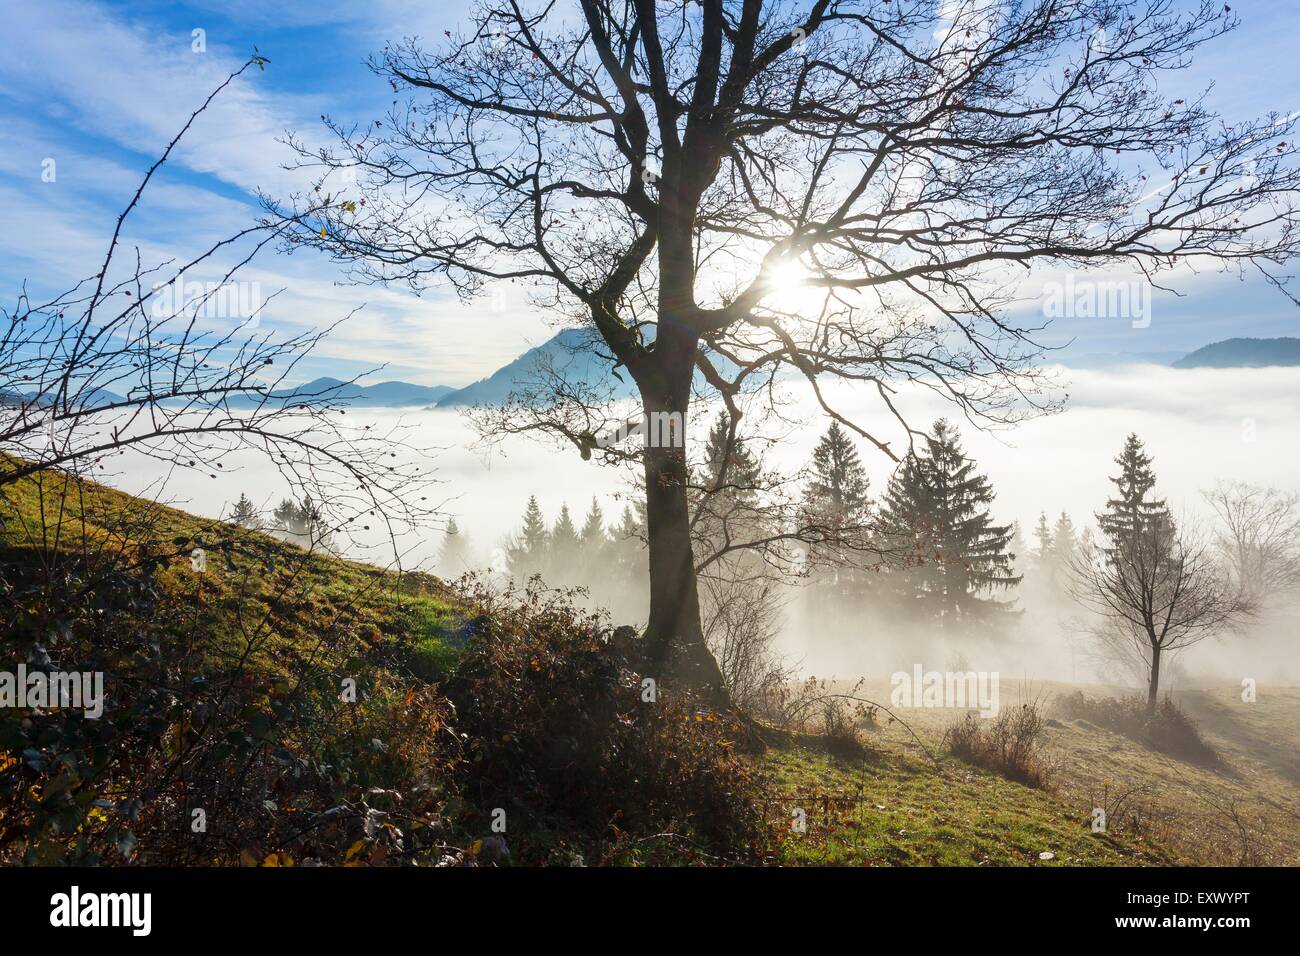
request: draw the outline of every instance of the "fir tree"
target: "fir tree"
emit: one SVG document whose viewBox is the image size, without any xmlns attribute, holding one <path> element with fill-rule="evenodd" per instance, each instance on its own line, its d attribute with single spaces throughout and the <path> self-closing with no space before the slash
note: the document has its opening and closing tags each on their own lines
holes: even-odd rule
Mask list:
<svg viewBox="0 0 1300 956">
<path fill-rule="evenodd" d="M 283 499 L 273 513 L 276 528 L 298 538 L 306 538 L 311 546 L 330 544 L 331 536 L 326 529 L 326 522 L 323 513 L 308 494 L 299 504 L 289 499 Z"/>
<path fill-rule="evenodd" d="M 578 583 L 593 589 L 593 595 L 598 588 L 603 590 L 613 576 L 611 564 L 613 547 L 605 528 L 604 514 L 597 499 L 593 497 L 590 508 L 578 533 L 579 553 L 577 563 Z"/>
<path fill-rule="evenodd" d="M 1013 520 L 1011 527 L 1011 538 L 1008 545 L 1008 552 L 1014 566 L 1020 567 L 1026 556 L 1026 546 L 1021 526 L 1019 520 Z"/>
<path fill-rule="evenodd" d="M 597 499 L 593 497 L 591 506 L 579 535 L 585 551 L 592 552 L 599 550 L 606 541 L 603 512 Z"/>
<path fill-rule="evenodd" d="M 808 557 L 813 564 L 812 579 L 818 592 L 815 597 L 815 614 L 836 627 L 845 612 L 853 609 L 844 605 L 862 598 L 867 578 L 852 559 L 860 557 L 868 540 L 867 523 L 869 481 L 852 440 L 837 421 L 832 422 L 813 450 L 810 479 L 804 493 L 804 509 L 807 519 L 820 528 L 826 539 L 810 545 Z"/>
<path fill-rule="evenodd" d="M 293 531 L 295 526 L 299 523 L 299 512 L 298 505 L 292 500 L 285 497 L 273 511 L 272 516 L 277 528 L 288 531 Z"/>
<path fill-rule="evenodd" d="M 1151 458 L 1145 453 L 1143 444 L 1135 434 L 1130 434 L 1115 461 L 1120 467 L 1120 474 L 1109 479 L 1116 487 L 1116 496 L 1107 500 L 1106 511 L 1096 516 L 1102 532 L 1108 543 L 1107 552 L 1111 553 L 1154 525 L 1159 529 L 1173 524 L 1164 499 L 1150 497 L 1155 481 Z"/>
<path fill-rule="evenodd" d="M 467 536 L 459 528 L 454 518 L 450 518 L 448 522 L 437 562 L 438 569 L 443 575 L 454 576 L 462 574 L 468 570 L 470 559 L 470 550 Z"/>
<path fill-rule="evenodd" d="M 868 502 L 868 479 L 853 442 L 837 421 L 832 423 L 813 450 L 812 475 L 805 493 L 805 500 L 811 513 L 821 517 L 834 527 L 855 526 L 863 522 Z"/>
<path fill-rule="evenodd" d="M 1072 521 L 1066 512 L 1062 511 L 1059 516 L 1053 528 L 1053 551 L 1056 567 L 1060 569 L 1068 569 L 1071 565 L 1079 551 L 1079 543 Z"/>
<path fill-rule="evenodd" d="M 1050 568 L 1054 554 L 1053 535 L 1044 512 L 1041 511 L 1033 533 L 1037 546 L 1035 557 L 1038 564 L 1045 569 Z"/>
<path fill-rule="evenodd" d="M 610 547 L 614 556 L 615 575 L 620 586 L 627 588 L 645 588 L 648 558 L 644 540 L 644 505 L 637 511 L 629 504 L 624 507 L 619 523 L 612 529 Z"/>
<path fill-rule="evenodd" d="M 542 572 L 546 558 L 549 535 L 542 512 L 535 496 L 530 496 L 523 518 L 523 527 L 507 551 L 509 570 L 512 577 L 521 580 Z"/>
<path fill-rule="evenodd" d="M 551 531 L 549 544 L 548 567 L 551 576 L 558 581 L 570 581 L 578 563 L 579 551 L 579 536 L 567 505 L 563 503 L 554 527 Z"/>
<path fill-rule="evenodd" d="M 724 495 L 736 498 L 744 498 L 754 495 L 760 476 L 760 466 L 757 460 L 748 450 L 738 434 L 731 446 L 728 456 L 728 439 L 730 432 L 730 417 L 724 408 L 711 429 L 705 448 L 705 482 L 708 488 L 715 488 L 721 478 Z M 725 475 L 723 469 L 724 461 L 726 466 Z"/>
<path fill-rule="evenodd" d="M 882 502 L 881 521 L 889 548 L 907 557 L 888 577 L 904 612 L 945 625 L 974 622 L 990 622 L 1011 611 L 1010 602 L 997 600 L 991 595 L 1019 584 L 1007 549 L 1012 536 L 1011 526 L 994 525 L 987 507 L 995 498 L 988 479 L 975 471 L 975 463 L 963 454 L 956 431 L 943 420 L 937 422 L 921 453 L 908 456 L 895 471 Z"/>
<path fill-rule="evenodd" d="M 729 445 L 730 417 L 723 409 L 712 428 L 705 446 L 702 480 L 693 479 L 690 497 L 694 517 L 692 532 L 696 547 L 696 558 L 709 554 L 715 545 L 726 538 L 735 539 L 753 534 L 758 513 L 753 505 L 756 500 L 761 476 L 761 466 L 739 435 Z"/>
<path fill-rule="evenodd" d="M 230 521 L 238 526 L 253 530 L 260 530 L 263 526 L 263 522 L 259 513 L 251 501 L 245 494 L 242 493 L 234 506 L 230 515 Z"/>
</svg>

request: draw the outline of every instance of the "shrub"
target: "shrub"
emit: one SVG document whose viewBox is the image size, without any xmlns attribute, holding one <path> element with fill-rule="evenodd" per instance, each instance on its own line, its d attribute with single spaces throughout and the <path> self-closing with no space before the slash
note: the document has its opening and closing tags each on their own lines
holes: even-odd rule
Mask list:
<svg viewBox="0 0 1300 956">
<path fill-rule="evenodd" d="M 569 596 L 532 592 L 494 594 L 475 588 L 454 598 L 438 583 L 311 554 L 255 533 L 154 508 L 127 520 L 130 498 L 86 485 L 91 498 L 104 500 L 76 544 L 41 549 L 0 532 L 0 666 L 103 672 L 107 704 L 100 720 L 68 708 L 0 709 L 0 863 L 230 865 L 554 862 L 747 861 L 758 857 L 765 833 L 752 772 L 737 753 L 743 723 L 664 688 L 645 693 L 635 633 L 576 609 Z M 190 555 L 200 545 L 208 554 L 206 575 L 191 566 Z M 497 808 L 507 811 L 505 834 L 491 827 Z"/>
<path fill-rule="evenodd" d="M 490 621 L 465 647 L 465 656 L 444 690 L 457 712 L 457 728 L 464 740 L 463 789 L 485 817 L 494 808 L 504 809 L 515 858 L 533 862 L 568 859 L 574 851 L 595 862 L 633 861 L 673 850 L 712 860 L 742 860 L 755 853 L 764 830 L 752 771 L 738 753 L 742 724 L 732 716 L 707 710 L 690 696 L 647 684 L 639 666 L 636 639 L 614 633 L 603 615 L 579 611 L 567 595 L 531 589 L 497 596 L 481 591 L 474 597 Z"/>
<path fill-rule="evenodd" d="M 1077 691 L 1057 699 L 1056 712 L 1066 719 L 1082 720 L 1140 741 L 1161 752 L 1196 762 L 1215 765 L 1219 760 L 1218 754 L 1202 737 L 1194 721 L 1168 695 L 1159 703 L 1154 714 L 1148 714 L 1146 701 L 1139 696 L 1113 697 L 1092 697 Z"/>
<path fill-rule="evenodd" d="M 1002 710 L 993 718 L 981 718 L 969 713 L 945 732 L 944 743 L 954 755 L 971 763 L 994 770 L 1012 779 L 1033 787 L 1044 787 L 1047 783 L 1047 773 L 1041 757 L 1041 744 L 1045 723 L 1041 702 L 1036 699 L 1016 707 Z"/>
</svg>

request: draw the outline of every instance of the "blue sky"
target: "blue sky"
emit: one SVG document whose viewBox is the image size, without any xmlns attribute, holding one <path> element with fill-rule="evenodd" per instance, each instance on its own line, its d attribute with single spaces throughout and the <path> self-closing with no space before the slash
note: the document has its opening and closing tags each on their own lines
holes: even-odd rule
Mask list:
<svg viewBox="0 0 1300 956">
<path fill-rule="evenodd" d="M 321 113 L 344 119 L 373 119 L 391 101 L 391 92 L 362 62 L 386 41 L 412 35 L 441 39 L 443 30 L 465 23 L 470 5 L 462 0 L 346 2 L 89 2 L 85 0 L 14 0 L 6 5 L 0 76 L 0 120 L 7 134 L 0 143 L 0 286 L 8 305 L 24 279 L 35 293 L 58 291 L 95 269 L 114 219 L 148 165 L 199 101 L 256 46 L 271 60 L 265 72 L 249 74 L 207 114 L 153 188 L 126 238 L 149 260 L 178 255 L 247 224 L 257 214 L 251 192 L 259 186 L 280 195 L 295 183 L 279 166 L 288 157 L 275 140 L 287 129 L 322 142 Z M 455 386 L 479 379 L 553 331 L 521 298 L 465 306 L 436 289 L 419 298 L 399 290 L 341 286 L 336 266 L 310 253 L 260 258 L 242 277 L 260 282 L 263 292 L 286 289 L 266 312 L 265 323 L 284 332 L 332 322 L 362 303 L 367 308 L 329 339 L 308 372 L 347 375 L 387 362 L 384 377 Z M 1061 322 L 1046 336 L 1055 345 L 1074 338 L 1076 352 L 1188 350 L 1231 335 L 1300 335 L 1296 308 L 1259 281 L 1204 275 L 1186 286 L 1186 297 L 1156 296 L 1148 329 L 1110 320 Z M 1232 3 L 1243 27 L 1205 53 L 1171 92 L 1181 94 L 1212 86 L 1211 104 L 1230 120 L 1300 109 L 1300 70 L 1293 45 L 1300 32 L 1300 5 L 1279 0 Z M 191 50 L 194 29 L 205 30 L 206 52 Z M 56 160 L 55 182 L 41 180 L 45 159 Z"/>
</svg>

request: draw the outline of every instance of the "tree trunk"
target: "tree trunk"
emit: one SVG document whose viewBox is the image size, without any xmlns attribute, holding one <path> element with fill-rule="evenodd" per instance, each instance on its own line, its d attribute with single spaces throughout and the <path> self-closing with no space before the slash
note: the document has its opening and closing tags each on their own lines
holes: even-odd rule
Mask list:
<svg viewBox="0 0 1300 956">
<path fill-rule="evenodd" d="M 1161 649 L 1158 644 L 1152 643 L 1152 657 L 1148 692 L 1147 711 L 1148 716 L 1154 716 L 1157 707 Z"/>
<path fill-rule="evenodd" d="M 645 462 L 647 536 L 649 553 L 650 605 L 646 636 L 648 661 L 664 668 L 663 679 L 700 692 L 715 706 L 727 706 L 729 702 L 720 668 L 704 641 L 691 538 L 686 466 L 685 431 L 696 340 L 690 333 L 661 324 L 656 347 L 664 373 L 659 388 L 643 389 L 643 407 L 647 416 Z M 666 415 L 674 416 L 675 430 L 653 424 Z"/>
</svg>

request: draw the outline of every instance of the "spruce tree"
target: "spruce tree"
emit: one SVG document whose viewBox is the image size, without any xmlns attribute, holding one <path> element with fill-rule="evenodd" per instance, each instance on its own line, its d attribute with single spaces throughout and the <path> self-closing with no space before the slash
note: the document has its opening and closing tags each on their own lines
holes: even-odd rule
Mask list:
<svg viewBox="0 0 1300 956">
<path fill-rule="evenodd" d="M 238 526 L 253 530 L 262 529 L 263 523 L 260 515 L 252 502 L 245 494 L 241 494 L 230 514 L 230 521 Z"/>
<path fill-rule="evenodd" d="M 610 547 L 614 556 L 615 575 L 619 586 L 628 590 L 644 590 L 647 585 L 648 557 L 644 541 L 645 526 L 643 506 L 636 511 L 629 504 L 624 507 L 619 523 L 612 529 Z"/>
<path fill-rule="evenodd" d="M 1021 526 L 1019 520 L 1013 520 L 1011 527 L 1011 538 L 1008 545 L 1009 556 L 1014 566 L 1019 567 L 1023 566 L 1026 554 L 1026 547 Z"/>
<path fill-rule="evenodd" d="M 1041 511 L 1032 533 L 1035 544 L 1031 567 L 1030 583 L 1040 596 L 1049 598 L 1054 597 L 1059 580 L 1060 567 L 1056 559 L 1054 535 L 1044 511 Z"/>
<path fill-rule="evenodd" d="M 1053 551 L 1056 565 L 1058 569 L 1068 569 L 1078 553 L 1079 543 L 1072 521 L 1066 512 L 1062 511 L 1059 516 L 1053 528 Z"/>
<path fill-rule="evenodd" d="M 882 502 L 880 520 L 887 545 L 903 561 L 896 561 L 888 577 L 903 611 L 942 626 L 973 623 L 991 623 L 1010 613 L 1012 602 L 997 600 L 993 595 L 1019 584 L 1007 549 L 1012 537 L 1011 525 L 994 525 L 987 507 L 995 500 L 991 484 L 962 451 L 957 432 L 941 418 L 920 453 L 910 455 L 896 468 Z"/>
<path fill-rule="evenodd" d="M 610 577 L 610 542 L 605 529 L 604 515 L 597 499 L 593 497 L 591 505 L 579 534 L 580 548 L 579 566 L 582 579 L 580 583 L 594 588 L 607 582 Z"/>
<path fill-rule="evenodd" d="M 692 487 L 689 494 L 693 514 L 692 534 L 696 544 L 696 558 L 706 555 L 723 539 L 734 539 L 755 534 L 759 510 L 754 507 L 761 478 L 761 466 L 739 435 L 728 445 L 730 418 L 725 408 L 712 426 L 705 448 L 702 476 L 692 475 Z"/>
<path fill-rule="evenodd" d="M 814 449 L 812 460 L 812 475 L 805 493 L 805 500 L 810 512 L 821 517 L 834 527 L 855 526 L 863 522 L 868 503 L 868 479 L 853 442 L 837 421 L 833 421 Z"/>
<path fill-rule="evenodd" d="M 1140 533 L 1153 527 L 1162 528 L 1173 523 L 1164 499 L 1153 498 L 1151 494 L 1155 483 L 1151 457 L 1145 453 L 1143 444 L 1135 434 L 1129 434 L 1115 463 L 1120 466 L 1120 474 L 1109 480 L 1116 486 L 1116 495 L 1107 501 L 1105 512 L 1096 515 L 1100 528 L 1108 543 L 1108 554 L 1132 540 Z"/>
<path fill-rule="evenodd" d="M 272 514 L 277 528 L 292 532 L 299 521 L 299 512 L 297 504 L 289 498 L 284 498 L 274 510 Z"/>
<path fill-rule="evenodd" d="M 1091 526 L 1085 526 L 1083 530 L 1080 534 L 1076 546 L 1078 553 L 1090 560 L 1096 550 L 1096 544 L 1094 532 Z"/>
<path fill-rule="evenodd" d="M 597 499 L 593 497 L 591 506 L 579 535 L 585 551 L 590 553 L 599 550 L 606 541 L 603 512 Z"/>
<path fill-rule="evenodd" d="M 1051 566 L 1054 552 L 1053 535 L 1044 512 L 1041 511 L 1033 533 L 1037 546 L 1035 557 L 1040 567 L 1047 569 Z"/>
<path fill-rule="evenodd" d="M 562 505 L 561 509 L 550 535 L 548 568 L 550 575 L 557 580 L 570 581 L 576 568 L 579 551 L 579 536 L 566 503 Z"/>
<path fill-rule="evenodd" d="M 746 498 L 754 494 L 760 475 L 760 466 L 756 458 L 752 455 L 739 435 L 732 444 L 728 455 L 727 441 L 730 431 L 730 417 L 724 408 L 712 427 L 705 448 L 705 485 L 710 488 L 716 487 L 721 477 L 724 495 L 735 498 Z M 726 465 L 725 475 L 723 471 L 724 461 Z"/>
<path fill-rule="evenodd" d="M 534 574 L 541 573 L 546 559 L 549 534 L 547 530 L 545 520 L 535 496 L 530 496 L 524 513 L 522 530 L 515 536 L 513 543 L 507 550 L 510 575 L 520 581 Z"/>
<path fill-rule="evenodd" d="M 863 598 L 867 577 L 853 561 L 860 560 L 868 540 L 867 522 L 869 482 L 853 441 L 837 421 L 832 422 L 813 450 L 810 477 L 802 499 L 806 518 L 821 529 L 826 539 L 811 545 L 808 556 L 813 565 L 812 576 L 816 592 L 813 599 L 815 614 L 836 625 L 845 613 L 854 609 L 845 606 Z"/>
<path fill-rule="evenodd" d="M 446 527 L 437 563 L 440 573 L 446 576 L 454 576 L 462 574 L 468 570 L 470 555 L 468 538 L 459 528 L 454 518 L 450 518 Z"/>
<path fill-rule="evenodd" d="M 309 495 L 305 495 L 298 509 L 297 518 L 297 533 L 306 537 L 311 547 L 332 547 L 333 541 L 332 536 L 328 530 L 326 517 L 323 511 L 313 500 Z"/>
</svg>

